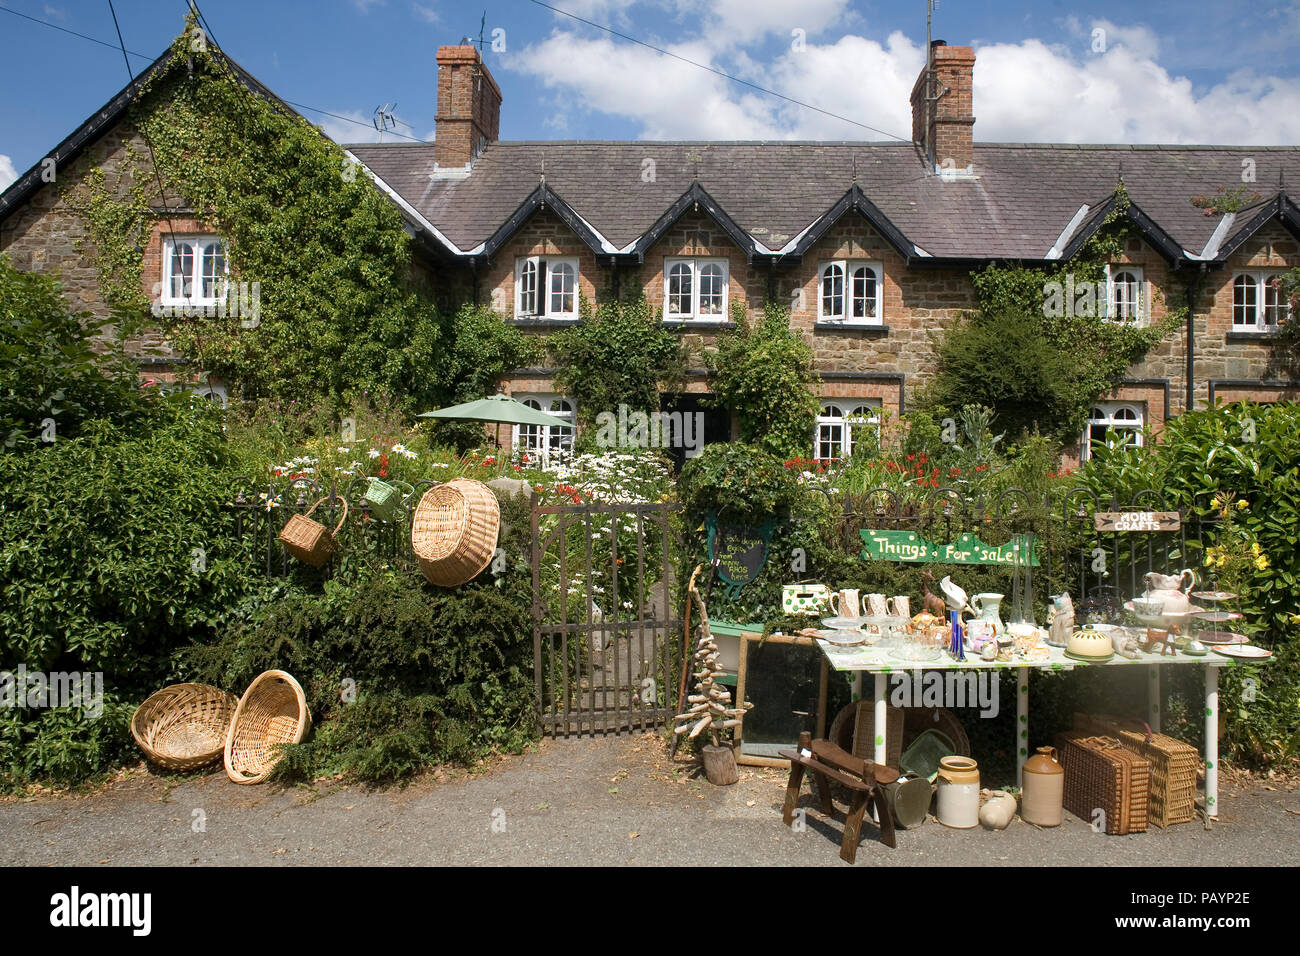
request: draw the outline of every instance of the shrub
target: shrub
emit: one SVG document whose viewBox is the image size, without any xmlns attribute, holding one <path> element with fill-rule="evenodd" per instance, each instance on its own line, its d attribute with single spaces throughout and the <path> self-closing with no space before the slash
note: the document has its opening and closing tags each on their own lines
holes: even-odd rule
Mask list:
<svg viewBox="0 0 1300 956">
<path fill-rule="evenodd" d="M 758 323 L 751 327 L 741 306 L 736 306 L 736 331 L 721 336 L 715 351 L 705 353 L 705 363 L 712 372 L 713 405 L 718 408 L 734 410 L 738 419 L 740 440 L 783 458 L 805 454 L 812 442 L 819 405 L 815 389 L 820 380 L 813 367 L 813 350 L 790 326 L 790 311 L 769 301 Z"/>
</svg>

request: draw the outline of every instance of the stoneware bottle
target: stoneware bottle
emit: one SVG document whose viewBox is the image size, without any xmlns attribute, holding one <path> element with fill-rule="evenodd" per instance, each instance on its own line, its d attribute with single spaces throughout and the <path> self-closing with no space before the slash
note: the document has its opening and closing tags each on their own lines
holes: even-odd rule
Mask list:
<svg viewBox="0 0 1300 956">
<path fill-rule="evenodd" d="M 1023 768 L 1023 783 L 1021 807 L 1021 816 L 1024 821 L 1043 827 L 1058 827 L 1062 821 L 1064 771 L 1057 759 L 1055 749 L 1047 746 L 1038 748 L 1037 755 L 1027 760 Z"/>
<path fill-rule="evenodd" d="M 941 759 L 938 774 L 937 810 L 940 823 L 951 828 L 968 829 L 978 826 L 980 802 L 980 778 L 977 762 L 966 756 L 948 756 Z"/>
</svg>

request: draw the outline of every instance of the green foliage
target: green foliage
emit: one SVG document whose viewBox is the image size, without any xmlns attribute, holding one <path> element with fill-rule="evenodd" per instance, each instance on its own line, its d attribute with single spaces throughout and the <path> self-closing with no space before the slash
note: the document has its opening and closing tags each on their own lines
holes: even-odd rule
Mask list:
<svg viewBox="0 0 1300 956">
<path fill-rule="evenodd" d="M 687 520 L 694 523 L 702 520 L 709 513 L 716 514 L 725 522 L 761 521 L 787 512 L 799 501 L 801 494 L 797 479 L 778 458 L 758 447 L 736 442 L 707 444 L 699 455 L 687 461 L 678 480 L 678 495 L 685 508 Z"/>
<path fill-rule="evenodd" d="M 1233 188 L 1220 185 L 1213 196 L 1198 195 L 1189 199 L 1192 205 L 1205 211 L 1206 216 L 1220 215 L 1237 212 L 1261 199 L 1261 195 L 1258 191 L 1250 190 L 1248 185 L 1241 184 Z"/>
<path fill-rule="evenodd" d="M 137 150 L 128 149 L 122 170 L 111 183 L 101 169 L 64 189 L 64 197 L 81 215 L 96 249 L 105 299 L 142 317 L 146 307 L 138 251 L 151 226 L 158 177 L 225 241 L 232 283 L 257 284 L 260 312 L 255 327 L 241 327 L 246 315 L 163 317 L 171 344 L 203 369 L 232 383 L 244 397 L 302 401 L 352 392 L 386 392 L 406 415 L 488 393 L 492 371 L 511 367 L 522 352 L 522 334 L 482 310 L 467 310 L 450 317 L 440 315 L 413 270 L 410 245 L 399 210 L 340 149 L 302 118 L 248 92 L 219 54 L 191 49 L 188 34 L 175 41 L 173 68 L 157 75 L 131 106 L 131 119 L 152 143 L 156 174 Z"/>
<path fill-rule="evenodd" d="M 1229 586 L 1241 596 L 1235 608 L 1247 616 L 1237 627 L 1276 652 L 1268 667 L 1230 669 L 1221 696 L 1227 726 L 1226 743 L 1236 757 L 1262 766 L 1281 759 L 1300 728 L 1300 464 L 1295 437 L 1300 431 L 1300 405 L 1236 403 L 1188 413 L 1166 423 L 1158 444 L 1136 448 L 1112 447 L 1097 449 L 1078 476 L 1101 500 L 1131 501 L 1134 493 L 1147 488 L 1161 490 L 1169 506 L 1221 522 L 1205 554 L 1193 549 L 1186 560 L 1206 578 L 1225 575 L 1219 586 Z M 1247 675 L 1256 681 L 1255 701 L 1244 701 L 1239 683 Z M 1222 514 L 1230 507 L 1230 521 Z"/>
<path fill-rule="evenodd" d="M 5 449 L 29 448 L 40 442 L 75 437 L 87 419 L 107 416 L 122 422 L 144 415 L 147 405 L 140 395 L 134 372 L 118 355 L 97 355 L 92 339 L 106 331 L 107 321 L 70 313 L 62 297 L 56 279 L 47 275 L 19 272 L 6 256 L 0 255 L 0 441 Z M 54 425 L 47 431 L 46 419 Z"/>
<path fill-rule="evenodd" d="M 787 308 L 770 302 L 765 305 L 761 319 L 752 327 L 741 310 L 736 318 L 736 330 L 720 337 L 715 351 L 705 353 L 705 363 L 712 372 L 713 406 L 736 411 L 741 440 L 782 458 L 805 453 L 814 432 L 819 405 L 816 390 L 820 380 L 813 367 L 813 350 L 790 325 L 790 314 Z"/>
<path fill-rule="evenodd" d="M 660 391 L 669 389 L 684 378 L 688 354 L 679 330 L 668 328 L 642 295 L 629 302 L 606 301 L 593 311 L 583 303 L 583 321 L 549 336 L 548 346 L 559 367 L 555 379 L 556 388 L 576 401 L 581 425 L 591 425 L 602 411 L 616 414 L 621 403 L 631 412 L 658 412 Z"/>
<path fill-rule="evenodd" d="M 527 574 L 520 568 L 505 575 L 499 588 L 488 577 L 454 590 L 431 588 L 415 572 L 395 571 L 330 583 L 321 594 L 289 589 L 251 610 L 213 645 L 191 649 L 183 658 L 197 679 L 228 687 L 244 686 L 258 673 L 273 666 L 293 673 L 304 686 L 316 726 L 310 739 L 289 749 L 276 774 L 284 779 L 339 774 L 374 783 L 400 780 L 440 762 L 469 763 L 497 749 L 518 749 L 535 736 L 532 708 L 532 655 Z"/>
<path fill-rule="evenodd" d="M 96 721 L 61 710 L 21 709 L 5 716 L 7 751 L 0 744 L 0 768 L 20 780 L 35 776 L 69 779 L 113 767 L 129 750 L 129 702 L 138 702 L 168 678 L 167 654 L 198 635 L 209 634 L 255 579 L 250 560 L 233 538 L 231 513 L 222 508 L 239 468 L 222 439 L 218 414 L 205 404 L 155 399 L 157 422 L 148 430 L 130 430 L 102 419 L 84 421 L 79 435 L 21 454 L 0 454 L 0 634 L 0 666 L 9 670 L 21 663 L 31 672 L 104 673 L 105 714 Z"/>
<path fill-rule="evenodd" d="M 990 265 L 971 277 L 978 303 L 976 311 L 944 332 L 936 345 L 940 365 L 923 402 L 938 416 L 972 401 L 995 409 L 997 426 L 1013 436 L 1036 428 L 1062 442 L 1073 442 L 1081 430 L 1092 401 L 1120 382 L 1126 372 L 1185 318 L 1186 307 L 1169 307 L 1166 320 L 1147 326 L 1111 321 L 1103 317 L 1105 265 L 1120 260 L 1132 228 L 1126 217 L 1127 197 L 1121 184 L 1116 194 L 1117 204 L 1101 230 L 1088 241 L 1075 259 L 1050 269 Z M 1052 309 L 1051 283 L 1058 283 L 1064 296 L 1073 288 L 1096 290 L 1095 307 Z"/>
</svg>

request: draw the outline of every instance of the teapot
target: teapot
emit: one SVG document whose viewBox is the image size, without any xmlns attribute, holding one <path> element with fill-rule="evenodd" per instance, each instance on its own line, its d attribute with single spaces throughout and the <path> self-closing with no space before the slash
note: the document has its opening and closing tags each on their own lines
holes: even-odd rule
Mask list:
<svg viewBox="0 0 1300 956">
<path fill-rule="evenodd" d="M 1187 567 L 1177 575 L 1164 575 L 1157 572 L 1149 572 L 1143 579 L 1147 589 L 1142 597 L 1164 601 L 1163 610 L 1165 614 L 1179 615 L 1187 612 L 1191 609 L 1188 593 L 1197 581 L 1195 571 Z"/>
</svg>

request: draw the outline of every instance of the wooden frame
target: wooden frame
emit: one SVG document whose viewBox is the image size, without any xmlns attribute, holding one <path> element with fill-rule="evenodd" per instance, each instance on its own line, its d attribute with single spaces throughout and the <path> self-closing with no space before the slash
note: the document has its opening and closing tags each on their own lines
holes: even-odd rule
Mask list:
<svg viewBox="0 0 1300 956">
<path fill-rule="evenodd" d="M 736 691 L 736 700 L 739 706 L 746 699 L 749 649 L 751 645 L 768 643 L 796 645 L 809 648 L 811 653 L 820 658 L 816 728 L 815 737 L 822 738 L 825 733 L 829 668 L 827 659 L 813 638 L 778 634 L 768 635 L 765 639 L 758 633 L 742 633 L 740 637 L 739 658 Z M 744 717 L 735 729 L 734 746 L 737 763 L 749 766 L 763 766 L 789 768 L 791 761 L 782 758 L 743 753 Z M 797 738 L 788 745 L 793 748 L 797 743 Z"/>
</svg>

